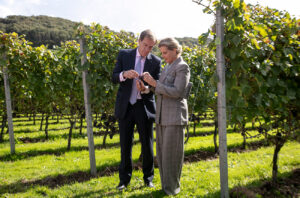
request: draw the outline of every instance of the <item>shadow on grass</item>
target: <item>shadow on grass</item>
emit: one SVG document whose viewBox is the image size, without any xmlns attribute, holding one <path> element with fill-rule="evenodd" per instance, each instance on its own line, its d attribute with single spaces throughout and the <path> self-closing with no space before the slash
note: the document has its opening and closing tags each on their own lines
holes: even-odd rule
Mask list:
<svg viewBox="0 0 300 198">
<path fill-rule="evenodd" d="M 195 150 L 187 151 L 185 153 L 184 161 L 187 162 L 196 162 L 198 161 L 218 158 L 218 153 L 215 153 L 214 151 L 214 147 L 207 147 L 207 148 L 199 150 Z M 243 148 L 242 143 L 240 144 L 231 145 L 226 148 L 228 148 L 228 152 L 236 153 L 240 153 L 245 152 L 254 151 L 260 148 L 265 147 L 270 145 L 263 140 L 258 140 L 260 141 L 255 141 L 247 143 L 246 144 L 246 149 Z"/>
<path fill-rule="evenodd" d="M 195 134 L 193 131 L 193 129 L 191 126 L 189 129 L 189 137 L 199 137 L 213 135 L 214 133 L 214 127 L 213 129 L 209 129 L 198 131 L 197 130 Z M 226 132 L 229 133 L 240 133 L 239 131 L 232 129 L 227 129 Z M 254 128 L 254 129 L 251 127 L 250 127 L 245 128 L 249 131 L 253 130 L 257 130 Z"/>
<path fill-rule="evenodd" d="M 36 119 L 36 121 L 35 125 L 33 120 L 29 121 L 27 119 L 27 121 L 25 120 L 13 121 L 14 126 L 38 126 L 39 128 L 40 124 L 41 119 L 40 121 L 40 119 Z M 70 123 L 68 121 L 68 120 L 61 121 L 57 122 L 57 120 L 50 120 L 48 121 L 49 125 L 64 124 Z M 45 119 L 43 122 L 45 123 Z M 44 127 L 44 124 L 43 125 Z"/>
<path fill-rule="evenodd" d="M 18 123 L 14 122 L 13 125 L 15 127 L 28 126 L 36 126 L 36 124 L 32 123 L 28 123 L 26 122 L 27 123 L 20 122 L 16 122 Z"/>
<path fill-rule="evenodd" d="M 43 142 L 47 141 L 45 138 L 44 130 L 36 130 L 32 131 L 29 129 L 24 129 L 20 130 L 17 130 L 13 133 L 34 133 L 39 132 L 42 134 L 38 136 L 33 138 L 31 137 L 27 137 L 17 138 L 24 143 L 32 143 Z M 52 131 L 54 131 L 69 130 L 63 134 L 49 134 L 48 140 L 54 140 L 60 138 L 64 139 L 68 139 L 70 127 L 64 127 L 66 128 L 48 129 L 48 133 Z M 86 138 L 88 134 L 84 133 L 80 134 L 79 132 L 79 128 L 73 129 L 73 131 L 72 138 L 75 139 Z M 104 136 L 105 132 L 104 130 L 101 130 L 101 132 L 94 132 L 93 134 L 95 137 Z M 83 129 L 86 129 L 86 127 L 83 127 Z"/>
<path fill-rule="evenodd" d="M 254 198 L 261 197 L 265 198 L 286 197 L 293 198 L 300 197 L 300 167 L 290 172 L 282 173 L 284 174 L 279 174 L 278 179 L 276 184 L 272 184 L 271 178 L 261 180 L 257 180 L 252 182 L 245 186 L 236 186 L 229 190 L 229 197 L 234 198 L 240 198 L 244 197 L 247 198 Z M 129 196 L 130 198 L 155 197 L 168 197 L 160 190 L 149 192 L 142 195 L 135 195 Z M 218 198 L 222 196 L 220 190 L 215 191 L 215 192 L 207 194 L 203 196 L 195 195 L 191 194 L 190 196 L 193 197 Z M 182 191 L 181 193 L 174 197 L 187 197 L 187 195 L 184 195 Z"/>
<path fill-rule="evenodd" d="M 44 134 L 42 134 L 38 136 L 33 138 L 31 137 L 26 137 L 18 138 L 18 140 L 26 144 L 27 143 L 31 143 L 44 142 L 50 140 L 54 140 L 60 138 L 64 139 L 68 139 L 68 132 L 67 132 L 63 134 L 49 134 L 49 136 L 48 140 L 46 139 Z M 206 129 L 208 130 L 204 130 L 198 131 L 195 133 L 191 131 L 189 133 L 189 137 L 199 137 L 213 135 L 214 133 L 214 129 Z M 16 130 L 13 132 L 17 134 L 20 133 L 33 133 L 37 132 L 44 133 L 44 131 L 39 130 L 35 130 L 31 131 L 30 129 L 18 129 L 20 130 Z M 85 138 L 86 136 L 86 134 L 73 133 L 72 138 L 75 139 Z M 48 132 L 54 131 L 69 130 L 70 127 L 65 127 L 63 128 L 58 128 L 48 129 Z M 239 133 L 233 129 L 227 129 L 227 133 Z M 94 136 L 103 136 L 103 132 L 101 133 L 94 132 Z M 251 128 L 253 127 L 249 127 L 246 129 L 251 130 L 255 130 Z M 6 142 L 9 140 L 5 140 L 2 142 Z M 83 127 L 83 129 L 86 129 L 86 127 Z M 192 130 L 192 127 L 190 127 L 190 130 Z M 76 128 L 77 130 L 79 129 L 77 128 Z"/>
<path fill-rule="evenodd" d="M 53 155 L 60 156 L 68 152 L 77 151 L 81 151 L 85 150 L 87 151 L 89 150 L 88 146 L 71 146 L 71 150 L 67 150 L 67 147 L 63 147 L 55 149 L 39 150 L 32 150 L 25 152 L 20 152 L 13 154 L 8 154 L 1 156 L 0 157 L 0 161 L 15 161 L 27 159 L 33 157 L 44 155 Z M 102 144 L 95 144 L 95 149 L 101 150 L 99 149 L 106 149 L 110 148 L 119 147 L 119 142 L 116 143 L 106 143 L 106 144 L 105 148 L 104 148 Z M 135 140 L 133 144 L 137 144 L 139 140 Z"/>
<path fill-rule="evenodd" d="M 122 192 L 118 191 L 115 190 L 117 189 L 109 189 L 109 191 L 107 192 L 104 190 L 90 191 L 85 193 L 77 194 L 74 196 L 72 196 L 72 198 L 76 198 L 89 197 L 98 197 L 109 196 L 114 197 L 119 194 L 122 194 Z"/>
<path fill-rule="evenodd" d="M 65 127 L 65 128 L 48 129 L 48 133 L 50 133 L 47 140 L 46 138 L 45 140 L 45 135 L 43 130 L 34 130 L 26 129 L 14 130 L 15 135 L 16 134 L 21 133 L 28 133 L 28 134 L 32 133 L 36 133 L 38 132 L 42 134 L 36 137 L 19 137 L 18 140 L 25 144 L 43 142 L 55 140 L 60 138 L 65 139 L 67 140 L 68 138 L 68 132 L 67 132 L 63 134 L 51 134 L 50 132 L 52 131 L 69 130 L 69 127 Z M 211 130 L 207 129 L 209 130 L 203 130 L 200 132 L 196 132 L 196 134 L 190 132 L 189 135 L 190 139 L 192 137 L 199 137 L 212 135 L 214 132 L 214 130 Z M 82 135 L 78 133 L 73 133 L 72 138 L 73 139 L 79 139 L 87 137 L 87 135 L 83 133 Z M 94 131 L 94 136 L 96 137 L 103 136 L 103 133 L 95 132 Z M 5 139 L 4 141 L 3 139 L 0 143 L 5 143 L 9 142 L 9 139 Z M 229 129 L 228 128 L 227 133 L 233 133 L 235 132 L 231 129 Z M 0 155 L 0 159 L 1 161 L 1 157 Z"/>
<path fill-rule="evenodd" d="M 82 183 L 91 180 L 92 178 L 96 178 L 106 176 L 111 176 L 116 173 L 118 172 L 118 166 L 119 162 L 115 162 L 117 163 L 103 164 L 102 166 L 98 166 L 97 168 L 97 172 L 96 176 L 92 176 L 89 171 L 85 171 L 69 172 L 65 174 L 61 174 L 54 176 L 48 176 L 44 178 L 36 180 L 26 181 L 28 180 L 20 180 L 17 182 L 11 184 L 5 185 L 0 185 L 0 195 L 3 194 L 8 193 L 12 194 L 25 192 L 30 188 L 33 186 L 46 186 L 52 189 L 58 188 L 65 185 L 76 183 Z M 142 164 L 136 160 L 133 163 L 133 170 L 142 170 Z"/>
<path fill-rule="evenodd" d="M 72 151 L 78 151 L 89 150 L 88 146 L 71 146 L 71 149 L 69 150 L 68 151 L 66 147 L 56 148 L 58 149 L 36 150 L 32 150 L 25 152 L 20 152 L 13 154 L 8 154 L 1 156 L 0 157 L 0 161 L 15 161 L 27 159 L 33 157 L 44 155 L 54 155 L 59 156 Z M 195 158 L 191 161 L 195 161 L 206 160 L 212 158 L 217 158 L 218 156 L 214 151 L 214 147 L 207 147 L 207 148 L 200 150 L 185 151 L 185 158 L 190 161 L 190 158 Z M 228 151 L 231 152 L 244 152 L 248 150 L 255 150 L 261 147 L 264 147 L 269 145 L 263 140 L 259 140 L 261 141 L 255 141 L 247 143 L 246 144 L 247 150 L 243 149 L 242 144 L 237 144 L 228 146 Z M 104 148 L 102 144 L 95 144 L 95 149 L 101 150 L 100 149 L 119 147 L 119 143 L 118 142 L 116 143 L 106 143 L 106 145 Z M 136 139 L 133 143 L 134 145 L 139 143 L 140 142 Z M 52 139 L 50 135 L 49 139 Z"/>
<path fill-rule="evenodd" d="M 271 179 L 257 180 L 252 182 L 245 186 L 236 186 L 230 190 L 230 198 L 247 197 L 262 197 L 266 198 L 281 197 L 299 197 L 300 177 L 300 169 L 295 169 L 293 171 L 279 175 L 277 184 L 272 185 Z M 43 179 L 39 180 L 31 181 L 21 181 L 8 185 L 0 185 L 0 195 L 3 194 L 8 193 L 12 194 L 25 192 L 33 186 L 37 185 L 42 186 L 47 186 L 52 189 L 57 188 L 61 186 L 71 184 L 77 182 L 84 182 L 94 178 L 100 177 L 106 175 L 110 175 L 116 171 L 104 169 L 105 165 L 97 168 L 102 170 L 98 171 L 97 176 L 93 177 L 87 172 L 80 171 L 66 175 L 60 175 L 53 177 L 47 177 Z M 114 186 L 106 190 L 91 191 L 80 194 L 73 196 L 78 198 L 81 197 L 86 197 L 94 195 L 101 197 L 101 196 L 114 197 L 117 195 L 122 195 L 123 191 L 119 191 L 115 189 L 115 186 Z M 150 192 L 147 192 L 141 195 L 131 195 L 130 198 L 139 197 L 167 197 L 161 190 L 155 190 Z M 220 197 L 220 190 L 215 192 L 211 193 L 202 197 Z M 130 191 L 145 188 L 142 186 L 138 186 L 136 187 L 130 187 Z M 179 197 L 183 196 L 183 192 L 181 192 L 175 197 Z M 116 165 L 113 169 L 117 169 Z"/>
<path fill-rule="evenodd" d="M 71 146 L 71 149 L 69 150 L 65 147 L 55 149 L 39 150 L 32 150 L 25 152 L 20 152 L 13 154 L 7 154 L 0 157 L 0 161 L 14 161 L 27 159 L 33 157 L 44 155 L 54 155 L 59 156 L 71 151 L 78 151 L 89 150 L 88 146 Z M 196 161 L 205 160 L 211 158 L 215 158 L 218 156 L 214 152 L 214 147 L 207 147 L 207 148 L 200 150 L 185 151 L 185 157 L 190 155 L 194 155 L 195 159 L 192 161 Z M 264 146 L 268 146 L 265 141 L 262 140 L 246 143 L 247 149 L 243 149 L 241 144 L 232 145 L 228 146 L 228 152 L 243 152 L 248 150 L 255 150 L 259 148 Z M 101 149 L 119 147 L 119 142 L 115 143 L 106 143 L 105 147 L 101 144 L 95 144 L 95 149 Z M 38 141 L 36 142 L 41 141 L 40 137 L 35 138 L 31 138 L 29 141 L 25 137 L 20 140 L 24 142 L 28 141 L 33 143 L 35 139 Z M 86 135 L 74 134 L 72 138 L 74 139 L 78 138 L 82 138 Z M 48 140 L 53 140 L 57 138 L 55 135 L 50 135 Z M 132 144 L 137 144 L 140 142 L 136 139 Z M 60 137 L 65 135 L 65 139 L 67 140 L 66 134 L 58 136 Z M 43 141 L 48 141 L 43 139 Z"/>
<path fill-rule="evenodd" d="M 25 144 L 30 143 L 47 142 L 45 141 L 60 139 L 65 139 L 67 140 L 69 135 L 69 131 L 66 132 L 62 134 L 49 134 L 49 132 L 54 131 L 67 130 L 71 129 L 68 127 L 67 128 L 51 129 L 48 130 L 48 139 L 44 139 L 46 138 L 45 133 L 46 132 L 38 130 L 34 131 L 28 132 L 28 130 L 22 130 L 22 133 L 27 133 L 40 132 L 41 134 L 41 135 L 34 137 L 19 137 L 18 140 Z M 75 134 L 73 129 L 72 139 L 83 139 L 87 137 L 88 136 L 84 133 L 80 134 L 81 133 L 77 132 Z M 94 133 L 95 138 L 96 137 L 99 136 L 103 136 L 103 133 L 99 134 L 98 133 Z M 18 132 L 21 133 L 21 131 Z"/>
<path fill-rule="evenodd" d="M 14 118 L 13 121 L 13 123 L 25 123 L 29 122 L 33 123 L 34 121 L 33 119 L 29 120 L 28 117 L 24 117 L 24 118 L 28 118 L 26 119 Z M 54 119 L 50 118 L 52 119 L 48 118 L 50 119 L 48 120 L 50 124 L 55 123 L 57 123 L 57 118 Z M 59 123 L 61 123 L 68 122 L 67 118 L 65 119 L 59 119 Z M 42 119 L 41 118 L 37 118 L 35 119 L 36 123 L 40 123 Z M 45 122 L 46 119 L 44 118 L 43 122 Z"/>
<path fill-rule="evenodd" d="M 283 173 L 278 175 L 277 181 L 276 183 L 272 183 L 272 182 L 271 178 L 270 178 L 263 180 L 257 180 L 252 182 L 245 186 L 236 186 L 230 190 L 230 197 L 232 198 L 247 197 L 262 197 L 266 198 L 283 197 L 288 197 L 293 198 L 300 197 L 300 168 L 297 168 L 290 172 Z"/>
<path fill-rule="evenodd" d="M 42 134 L 36 137 L 19 137 L 18 140 L 25 144 L 28 143 L 32 143 L 45 142 L 51 140 L 63 139 L 67 140 L 69 135 L 69 132 L 67 132 L 63 134 L 49 134 L 47 140 L 45 134 Z M 72 139 L 83 139 L 87 137 L 88 136 L 84 134 L 74 133 L 72 135 Z M 61 129 L 59 130 L 63 130 L 65 129 Z"/>
<path fill-rule="evenodd" d="M 109 197 L 116 197 L 118 194 L 121 198 L 123 194 L 124 194 L 128 191 L 132 191 L 146 189 L 146 187 L 142 185 L 136 186 L 134 186 L 130 185 L 128 189 L 124 189 L 123 191 L 120 191 L 115 188 L 115 186 L 110 188 L 106 191 L 103 189 L 104 190 L 93 191 L 87 192 L 73 196 L 72 197 L 76 198 L 87 197 L 91 197 L 89 196 L 96 197 L 104 197 L 102 196 Z M 127 195 L 126 197 L 138 197 L 142 198 L 147 197 L 153 197 L 158 198 L 167 196 L 160 190 L 155 190 L 148 193 L 137 195 L 133 195 L 129 196 Z"/>
<path fill-rule="evenodd" d="M 46 186 L 52 189 L 57 188 L 61 186 L 71 184 L 77 182 L 81 183 L 90 180 L 90 179 L 99 177 L 103 176 L 107 176 L 111 175 L 116 172 L 118 168 L 116 164 L 115 164 L 109 168 L 108 169 L 106 164 L 100 167 L 97 167 L 98 171 L 97 175 L 96 176 L 92 176 L 89 172 L 85 171 L 81 171 L 68 173 L 64 174 L 60 174 L 56 176 L 49 176 L 42 179 L 30 181 L 22 180 L 19 181 L 8 185 L 0 185 L 0 194 L 10 193 L 14 194 L 15 193 L 19 193 L 27 191 L 30 187 L 38 185 L 39 186 Z"/>
<path fill-rule="evenodd" d="M 37 130 L 23 129 L 17 129 L 19 130 L 14 130 L 14 133 L 33 133 L 40 132 L 44 132 L 44 130 Z M 71 127 L 65 127 L 63 128 L 54 128 L 48 129 L 48 133 L 50 131 L 55 131 L 66 130 L 70 128 Z"/>
<path fill-rule="evenodd" d="M 165 197 L 169 197 L 169 196 L 165 194 L 162 190 L 157 190 L 149 192 L 148 192 L 141 195 L 132 195 L 127 197 L 134 198 L 138 198 L 151 197 L 160 198 Z M 180 194 L 178 194 L 179 196 L 177 197 L 180 197 Z"/>
<path fill-rule="evenodd" d="M 101 165 L 103 166 L 97 168 L 97 176 L 91 176 L 88 171 L 81 171 L 62 174 L 55 176 L 49 176 L 45 178 L 37 180 L 29 181 L 23 180 L 7 185 L 0 185 L 0 194 L 9 193 L 14 193 L 25 192 L 29 188 L 36 185 L 43 186 L 47 186 L 50 188 L 57 188 L 64 185 L 71 184 L 77 182 L 84 182 L 89 180 L 93 178 L 105 176 L 110 176 L 118 172 L 118 162 L 114 163 Z M 207 148 L 207 150 L 198 150 L 190 152 L 185 152 L 184 162 L 187 163 L 197 162 L 201 160 L 213 159 L 219 157 L 213 152 L 209 150 L 214 148 Z M 248 149 L 243 152 L 259 149 L 263 145 L 260 140 L 257 142 L 252 142 L 247 145 Z M 133 170 L 142 170 L 142 165 L 140 161 L 136 160 L 133 163 Z M 242 152 L 238 146 L 236 147 L 229 148 L 229 151 L 234 152 Z M 155 158 L 155 167 L 157 167 L 157 161 Z M 63 149 L 62 153 L 67 151 Z M 159 192 L 156 193 L 160 194 Z"/>
</svg>

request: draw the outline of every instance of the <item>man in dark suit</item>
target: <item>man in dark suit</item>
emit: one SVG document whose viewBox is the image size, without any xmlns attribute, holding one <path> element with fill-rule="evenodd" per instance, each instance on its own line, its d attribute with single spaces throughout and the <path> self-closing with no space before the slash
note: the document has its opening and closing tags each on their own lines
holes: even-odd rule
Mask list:
<svg viewBox="0 0 300 198">
<path fill-rule="evenodd" d="M 153 153 L 153 124 L 155 117 L 155 102 L 153 92 L 143 93 L 137 90 L 137 85 L 139 82 L 139 77 L 144 72 L 149 72 L 153 78 L 157 80 L 159 77 L 161 66 L 161 60 L 156 56 L 150 53 L 157 40 L 153 33 L 149 29 L 142 32 L 138 41 L 138 48 L 134 49 L 126 49 L 120 50 L 115 67 L 113 71 L 112 80 L 115 83 L 119 83 L 119 87 L 116 100 L 115 109 L 115 115 L 119 122 L 121 153 L 121 162 L 119 168 L 119 174 L 120 182 L 117 188 L 120 190 L 125 189 L 130 182 L 132 171 L 132 148 L 134 128 L 136 124 L 141 143 L 142 151 L 143 171 L 144 177 L 143 177 L 145 185 L 149 187 L 154 187 L 152 182 L 154 174 Z"/>
</svg>

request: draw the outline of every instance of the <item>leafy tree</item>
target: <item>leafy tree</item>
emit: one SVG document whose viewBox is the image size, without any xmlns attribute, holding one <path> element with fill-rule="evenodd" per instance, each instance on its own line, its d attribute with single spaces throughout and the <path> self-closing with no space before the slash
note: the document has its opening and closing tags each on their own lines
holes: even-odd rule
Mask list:
<svg viewBox="0 0 300 198">
<path fill-rule="evenodd" d="M 57 57 L 59 61 L 56 66 L 53 70 L 54 75 L 52 80 L 54 89 L 55 97 L 56 108 L 68 117 L 70 125 L 68 140 L 68 151 L 71 146 L 71 141 L 73 129 L 75 128 L 76 120 L 79 119 L 84 111 L 84 107 L 81 72 L 77 69 L 80 63 L 80 48 L 79 44 L 75 41 L 69 41 L 61 44 L 63 46 L 55 48 Z"/>
<path fill-rule="evenodd" d="M 224 50 L 226 65 L 226 86 L 227 106 L 229 110 L 229 118 L 231 123 L 238 124 L 242 129 L 247 121 L 257 120 L 261 123 L 258 129 L 260 135 L 264 135 L 266 139 L 275 144 L 273 160 L 273 181 L 276 181 L 277 171 L 277 165 L 278 153 L 286 141 L 299 134 L 299 111 L 299 104 L 298 100 L 300 95 L 299 76 L 300 69 L 299 64 L 299 39 L 297 35 L 297 20 L 284 11 L 279 11 L 275 9 L 265 8 L 258 5 L 255 6 L 247 5 L 241 0 L 222 0 L 223 10 L 225 21 L 225 31 Z M 218 1 L 211 1 L 215 7 L 218 5 Z M 207 6 L 206 11 L 214 9 Z M 218 42 L 217 37 L 214 42 Z"/>
</svg>

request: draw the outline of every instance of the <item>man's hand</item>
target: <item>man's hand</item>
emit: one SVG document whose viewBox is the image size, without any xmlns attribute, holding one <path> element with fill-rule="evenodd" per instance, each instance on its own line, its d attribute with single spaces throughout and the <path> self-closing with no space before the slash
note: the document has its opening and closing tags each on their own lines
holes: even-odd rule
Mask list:
<svg viewBox="0 0 300 198">
<path fill-rule="evenodd" d="M 153 78 L 148 72 L 145 72 L 141 75 L 143 76 L 143 80 L 149 84 L 150 86 L 155 87 L 156 87 L 156 80 L 154 79 Z"/>
<path fill-rule="evenodd" d="M 142 92 L 146 90 L 146 88 L 144 84 L 141 80 L 136 80 L 136 84 L 137 88 L 140 92 Z"/>
<path fill-rule="evenodd" d="M 133 79 L 138 77 L 140 75 L 134 70 L 128 70 L 123 72 L 123 77 L 127 79 Z"/>
</svg>

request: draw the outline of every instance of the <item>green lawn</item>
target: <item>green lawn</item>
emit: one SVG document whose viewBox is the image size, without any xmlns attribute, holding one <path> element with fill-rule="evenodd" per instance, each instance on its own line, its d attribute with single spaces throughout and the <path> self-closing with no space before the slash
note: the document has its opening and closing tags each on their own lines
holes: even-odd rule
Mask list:
<svg viewBox="0 0 300 198">
<path fill-rule="evenodd" d="M 118 192 L 115 188 L 118 183 L 118 172 L 113 172 L 108 176 L 98 176 L 95 178 L 89 177 L 89 163 L 88 142 L 85 135 L 82 136 L 78 135 L 78 129 L 75 130 L 73 138 L 71 151 L 66 150 L 67 145 L 68 121 L 64 120 L 59 124 L 51 124 L 49 134 L 51 138 L 47 141 L 34 143 L 24 143 L 21 141 L 16 141 L 16 154 L 10 156 L 10 148 L 7 134 L 5 134 L 5 142 L 0 144 L 0 197 L 42 197 L 46 196 L 51 197 L 162 197 L 164 196 L 160 189 L 160 181 L 158 169 L 156 167 L 154 181 L 155 189 L 143 188 L 142 172 L 138 170 L 134 171 L 130 187 L 125 192 Z M 270 179 L 271 175 L 271 163 L 274 148 L 271 146 L 264 146 L 256 150 L 250 150 L 242 153 L 232 152 L 228 152 L 229 184 L 230 189 L 236 186 L 254 185 L 258 185 L 264 180 Z M 176 197 L 220 197 L 219 192 L 220 188 L 219 179 L 219 161 L 216 156 L 206 160 L 196 161 L 184 164 L 181 181 L 182 185 L 182 192 Z M 118 145 L 119 136 L 115 135 L 112 139 L 107 139 L 107 149 L 100 149 L 102 142 L 102 137 L 95 136 L 96 154 L 96 163 L 98 172 L 102 172 L 111 167 L 116 168 L 120 161 L 120 149 Z M 279 175 L 288 174 L 292 170 L 300 167 L 300 144 L 296 142 L 289 142 L 281 149 L 279 157 Z M 199 136 L 191 137 L 185 147 L 185 155 L 188 156 L 200 151 L 204 151 L 212 153 L 214 151 L 212 135 L 200 136 L 202 132 L 213 131 L 213 127 L 197 127 L 196 134 Z M 14 120 L 15 138 L 18 139 L 26 137 L 44 139 L 44 132 L 39 130 L 39 120 L 34 127 L 30 120 L 22 118 Z M 227 136 L 228 142 L 228 148 L 234 148 L 241 145 L 243 139 L 241 135 L 230 131 Z M 137 163 L 140 152 L 140 144 L 138 143 L 133 146 L 133 160 Z M 251 142 L 263 141 L 263 139 L 254 138 L 246 141 Z M 134 140 L 138 141 L 138 135 L 136 135 Z M 255 134 L 255 131 L 250 132 Z"/>
</svg>

